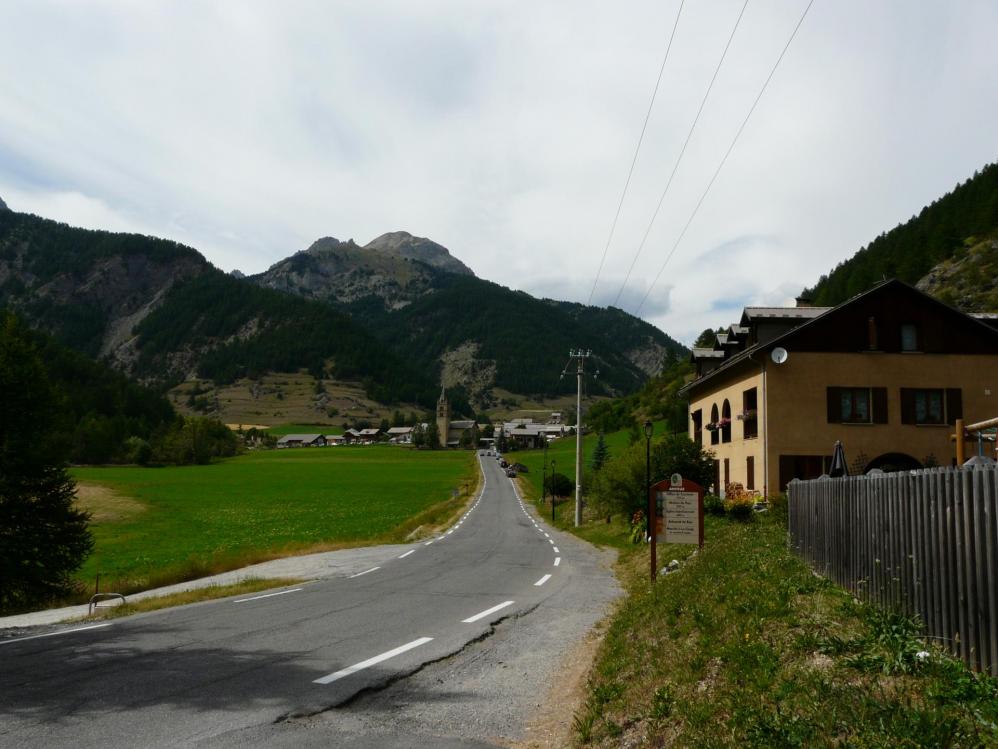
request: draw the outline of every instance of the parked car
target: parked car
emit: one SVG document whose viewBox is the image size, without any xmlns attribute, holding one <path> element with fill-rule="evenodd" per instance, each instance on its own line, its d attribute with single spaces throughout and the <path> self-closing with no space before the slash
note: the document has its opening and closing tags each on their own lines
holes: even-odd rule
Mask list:
<svg viewBox="0 0 998 749">
<path fill-rule="evenodd" d="M 520 463 L 515 463 L 511 465 L 512 469 L 520 473 L 528 473 L 529 471 L 528 467 Z"/>
<path fill-rule="evenodd" d="M 516 470 L 508 469 L 506 471 L 506 476 L 510 478 L 516 478 L 517 474 Z"/>
<path fill-rule="evenodd" d="M 509 466 L 508 462 L 504 460 L 500 460 L 500 467 L 504 469 L 508 468 Z"/>
</svg>

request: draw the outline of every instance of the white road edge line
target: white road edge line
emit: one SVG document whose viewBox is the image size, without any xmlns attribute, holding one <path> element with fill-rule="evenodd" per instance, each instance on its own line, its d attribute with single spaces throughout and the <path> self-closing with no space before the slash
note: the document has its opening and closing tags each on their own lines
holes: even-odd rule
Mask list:
<svg viewBox="0 0 998 749">
<path fill-rule="evenodd" d="M 555 546 L 553 549 L 554 552 L 556 553 L 560 553 L 559 548 Z"/>
<path fill-rule="evenodd" d="M 263 599 L 266 598 L 283 595 L 289 593 L 300 591 L 303 588 L 295 588 L 293 589 L 285 590 L 277 592 L 260 595 L 248 598 L 234 600 L 233 603 L 239 603 Z"/>
<path fill-rule="evenodd" d="M 554 562 L 554 566 L 556 567 L 560 565 L 561 559 L 561 557 L 556 557 Z"/>
<path fill-rule="evenodd" d="M 0 640 L 1 645 L 54 636 L 96 629 L 112 626 L 110 623 L 93 625 L 54 632 L 17 638 Z"/>
<path fill-rule="evenodd" d="M 436 539 L 428 541 L 423 545 L 428 546 L 435 542 L 433 541 Z"/>
<path fill-rule="evenodd" d="M 406 552 L 398 557 L 396 558 L 400 559 L 404 558 L 414 553 L 416 549 L 413 549 Z"/>
<path fill-rule="evenodd" d="M 462 623 L 472 623 L 488 616 L 514 603 L 512 600 L 508 600 L 479 613 L 466 619 L 462 620 Z"/>
<path fill-rule="evenodd" d="M 350 576 L 351 579 L 362 576 L 377 570 L 381 568 L 380 566 L 377 566 L 364 571 Z"/>
<path fill-rule="evenodd" d="M 318 684 L 328 684 L 343 678 L 364 669 L 377 664 L 415 648 L 434 640 L 430 637 L 422 637 L 418 639 L 366 660 L 341 670 L 315 680 L 312 682 Z"/>
<path fill-rule="evenodd" d="M 547 582 L 552 576 L 551 574 L 546 574 L 535 583 L 534 582 L 534 586 L 540 586 Z"/>
</svg>

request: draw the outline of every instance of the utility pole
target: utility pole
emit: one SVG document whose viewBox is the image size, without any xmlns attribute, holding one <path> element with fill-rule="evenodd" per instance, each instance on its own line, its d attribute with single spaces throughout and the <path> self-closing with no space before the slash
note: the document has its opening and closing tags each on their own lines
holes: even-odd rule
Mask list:
<svg viewBox="0 0 998 749">
<path fill-rule="evenodd" d="M 576 427 L 577 438 L 576 453 L 576 479 L 575 526 L 579 527 L 582 523 L 582 396 L 582 386 L 585 362 L 592 354 L 591 350 L 574 349 L 570 350 L 570 357 L 577 361 L 577 404 Z"/>
</svg>

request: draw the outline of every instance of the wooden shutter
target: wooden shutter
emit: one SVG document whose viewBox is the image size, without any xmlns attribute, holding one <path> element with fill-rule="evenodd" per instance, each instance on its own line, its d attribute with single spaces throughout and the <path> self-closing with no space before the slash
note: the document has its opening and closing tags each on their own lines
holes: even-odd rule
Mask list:
<svg viewBox="0 0 998 749">
<path fill-rule="evenodd" d="M 887 388 L 875 387 L 872 390 L 872 421 L 876 424 L 888 424 L 888 419 Z"/>
<path fill-rule="evenodd" d="M 837 387 L 827 387 L 827 423 L 841 423 L 841 398 L 840 394 L 841 388 Z"/>
<path fill-rule="evenodd" d="M 746 459 L 746 484 L 745 488 L 749 490 L 754 490 L 755 486 L 754 477 L 754 457 L 749 455 Z"/>
<path fill-rule="evenodd" d="M 901 412 L 901 424 L 916 424 L 915 396 L 915 389 L 907 388 L 900 388 Z"/>
<path fill-rule="evenodd" d="M 948 424 L 955 425 L 955 420 L 963 417 L 962 410 L 962 392 L 960 388 L 945 389 L 946 407 L 946 419 Z"/>
</svg>

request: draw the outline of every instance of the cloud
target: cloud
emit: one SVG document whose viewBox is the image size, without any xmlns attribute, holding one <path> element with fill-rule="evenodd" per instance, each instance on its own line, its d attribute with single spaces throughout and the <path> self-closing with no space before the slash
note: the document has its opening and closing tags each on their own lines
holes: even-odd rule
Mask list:
<svg viewBox="0 0 998 749">
<path fill-rule="evenodd" d="M 579 0 L 568 14 L 562 2 L 421 1 L 188 4 L 157 2 L 32 0 L 0 6 L 0 66 L 13 73 L 0 78 L 0 193 L 9 204 L 65 221 L 166 236 L 196 247 L 222 268 L 257 272 L 324 235 L 364 240 L 401 228 L 440 242 L 483 277 L 534 293 L 587 301 L 679 0 L 617 4 Z M 906 219 L 998 154 L 998 67 L 992 64 L 998 7 L 986 2 L 920 5 L 916 13 L 904 1 L 816 3 L 714 187 L 682 241 L 675 244 L 702 191 L 806 2 L 751 2 L 666 201 L 618 304 L 634 312 L 674 245 L 676 251 L 642 309 L 642 316 L 687 341 L 704 328 L 729 323 L 734 302 L 787 300 L 881 232 Z M 613 304 L 741 4 L 735 0 L 684 5 L 676 40 L 594 302 Z"/>
</svg>

